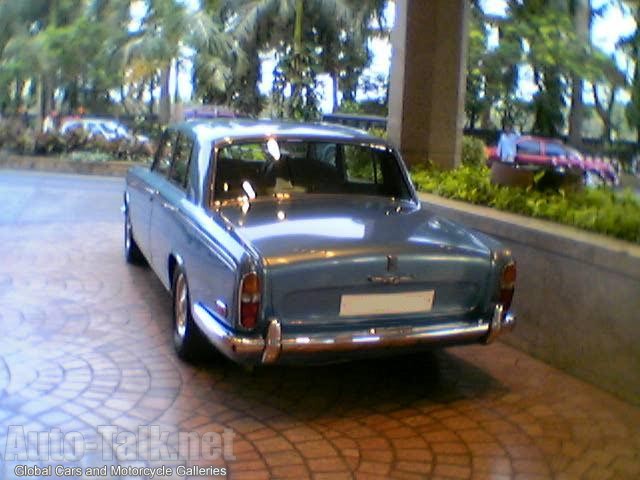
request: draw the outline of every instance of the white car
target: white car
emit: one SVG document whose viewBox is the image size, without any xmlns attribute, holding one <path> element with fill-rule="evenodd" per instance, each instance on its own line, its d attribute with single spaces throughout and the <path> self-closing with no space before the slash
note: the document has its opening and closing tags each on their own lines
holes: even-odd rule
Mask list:
<svg viewBox="0 0 640 480">
<path fill-rule="evenodd" d="M 81 128 L 87 133 L 90 138 L 101 137 L 108 141 L 112 141 L 124 139 L 140 143 L 149 143 L 149 138 L 143 135 L 135 135 L 124 125 L 114 120 L 95 118 L 82 118 L 78 119 L 72 119 L 64 121 L 60 129 L 61 134 L 66 135 Z"/>
</svg>

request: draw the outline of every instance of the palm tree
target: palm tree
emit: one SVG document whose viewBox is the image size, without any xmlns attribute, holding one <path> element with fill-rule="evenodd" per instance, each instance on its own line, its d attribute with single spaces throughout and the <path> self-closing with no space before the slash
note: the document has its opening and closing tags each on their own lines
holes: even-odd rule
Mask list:
<svg viewBox="0 0 640 480">
<path fill-rule="evenodd" d="M 336 33 L 348 30 L 350 20 L 356 17 L 354 10 L 346 0 L 242 0 L 238 2 L 227 2 L 225 7 L 234 11 L 233 28 L 242 45 L 248 50 L 275 50 L 279 60 L 276 70 L 276 78 L 275 87 L 279 96 L 284 100 L 284 90 L 290 90 L 290 95 L 282 112 L 290 115 L 308 117 L 316 107 L 315 91 L 316 73 L 319 69 L 318 55 L 333 54 L 329 49 L 324 49 L 320 41 L 320 32 L 325 31 L 329 28 Z"/>
<path fill-rule="evenodd" d="M 224 67 L 223 57 L 231 51 L 230 36 L 225 33 L 221 24 L 203 10 L 189 11 L 181 0 L 155 0 L 147 2 L 147 11 L 141 22 L 140 30 L 133 34 L 122 50 L 124 63 L 146 76 L 160 70 L 160 122 L 168 123 L 171 113 L 171 95 L 169 84 L 172 68 L 175 68 L 176 79 L 179 72 L 179 66 L 190 47 L 198 52 L 198 66 L 212 70 L 214 65 L 222 72 L 219 76 L 213 75 L 212 84 L 222 89 L 228 75 Z"/>
<path fill-rule="evenodd" d="M 84 0 L 54 0 L 47 2 L 40 0 L 27 0 L 19 2 L 0 2 L 0 27 L 2 31 L 0 38 L 1 55 L 0 60 L 0 73 L 6 74 L 10 71 L 15 77 L 17 98 L 19 87 L 27 77 L 38 86 L 40 107 L 38 115 L 42 118 L 53 106 L 53 93 L 59 85 L 61 78 L 67 71 L 65 67 L 70 59 L 68 39 L 73 36 L 75 24 L 83 13 L 85 4 Z M 82 58 L 75 58 L 72 63 L 82 62 Z"/>
</svg>

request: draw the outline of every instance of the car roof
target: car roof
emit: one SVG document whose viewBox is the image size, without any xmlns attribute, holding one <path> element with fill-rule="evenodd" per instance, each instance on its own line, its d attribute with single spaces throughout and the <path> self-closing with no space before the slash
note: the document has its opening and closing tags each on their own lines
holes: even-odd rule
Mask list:
<svg viewBox="0 0 640 480">
<path fill-rule="evenodd" d="M 520 137 L 519 136 L 518 141 L 533 141 L 545 143 L 551 143 L 556 144 L 562 146 L 566 146 L 562 140 L 555 138 L 530 135 L 524 135 Z"/>
<path fill-rule="evenodd" d="M 379 144 L 387 144 L 384 140 L 357 129 L 340 125 L 321 123 L 306 123 L 274 120 L 256 119 L 221 118 L 209 120 L 190 120 L 173 125 L 173 128 L 186 132 L 193 132 L 199 139 L 214 142 L 218 142 L 233 139 L 241 139 L 262 138 L 271 136 L 278 137 L 287 137 L 324 140 L 330 139 L 335 140 L 369 142 Z"/>
</svg>

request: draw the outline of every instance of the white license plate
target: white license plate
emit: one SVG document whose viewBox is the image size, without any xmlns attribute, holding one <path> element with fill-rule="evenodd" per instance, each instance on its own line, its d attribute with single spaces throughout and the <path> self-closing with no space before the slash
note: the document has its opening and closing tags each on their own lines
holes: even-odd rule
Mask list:
<svg viewBox="0 0 640 480">
<path fill-rule="evenodd" d="M 386 294 L 374 294 L 342 295 L 339 316 L 359 316 L 393 314 L 404 314 L 429 312 L 432 308 L 435 294 L 434 290 L 428 290 L 424 291 Z"/>
</svg>

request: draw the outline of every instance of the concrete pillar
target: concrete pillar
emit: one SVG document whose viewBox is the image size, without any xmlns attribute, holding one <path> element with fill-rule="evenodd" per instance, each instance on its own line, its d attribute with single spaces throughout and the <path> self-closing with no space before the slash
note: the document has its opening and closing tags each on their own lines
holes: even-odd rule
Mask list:
<svg viewBox="0 0 640 480">
<path fill-rule="evenodd" d="M 407 163 L 411 165 L 422 163 L 429 159 L 443 168 L 452 168 L 459 164 L 463 124 L 468 19 L 469 10 L 468 0 L 396 0 L 396 17 L 392 37 L 392 54 L 390 86 L 388 134 L 390 139 L 401 151 Z"/>
</svg>

